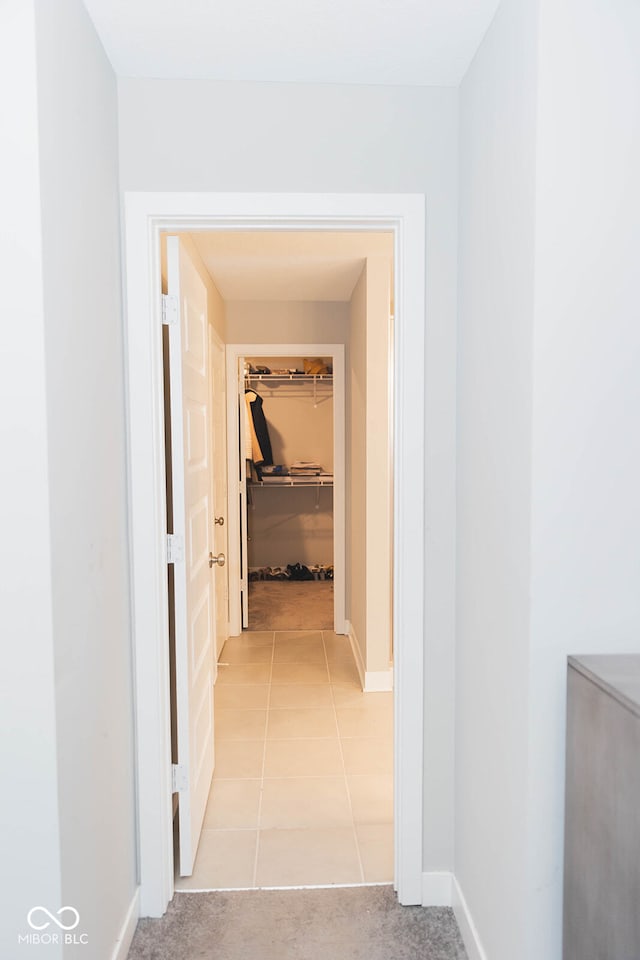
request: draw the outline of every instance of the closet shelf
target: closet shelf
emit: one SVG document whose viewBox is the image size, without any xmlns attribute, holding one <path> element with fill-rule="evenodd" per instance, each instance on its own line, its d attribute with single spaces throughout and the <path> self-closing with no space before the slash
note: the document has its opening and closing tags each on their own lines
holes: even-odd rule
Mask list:
<svg viewBox="0 0 640 960">
<path fill-rule="evenodd" d="M 267 395 L 272 399 L 311 399 L 315 408 L 330 400 L 333 395 L 333 374 L 259 374 L 244 374 L 245 389 L 254 390 L 261 389 L 263 396 Z"/>
<path fill-rule="evenodd" d="M 333 487 L 333 476 L 325 475 L 318 476 L 291 476 L 275 477 L 259 481 L 255 480 L 248 480 L 247 484 L 252 487 L 262 487 L 266 488 L 277 487 Z"/>
<path fill-rule="evenodd" d="M 250 384 L 256 382 L 262 382 L 275 385 L 289 383 L 333 383 L 333 374 L 327 374 L 318 375 L 310 374 L 245 374 L 245 383 Z"/>
</svg>

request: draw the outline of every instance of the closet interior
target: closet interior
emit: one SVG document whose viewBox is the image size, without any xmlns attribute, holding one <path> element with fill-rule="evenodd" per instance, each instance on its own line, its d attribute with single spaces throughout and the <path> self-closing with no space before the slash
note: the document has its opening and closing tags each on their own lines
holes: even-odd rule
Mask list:
<svg viewBox="0 0 640 960">
<path fill-rule="evenodd" d="M 334 629 L 334 520 L 333 497 L 334 444 L 333 425 L 334 391 L 332 357 L 250 356 L 241 359 L 241 378 L 244 403 L 243 461 L 245 485 L 246 601 L 242 625 L 251 630 L 294 629 Z"/>
</svg>

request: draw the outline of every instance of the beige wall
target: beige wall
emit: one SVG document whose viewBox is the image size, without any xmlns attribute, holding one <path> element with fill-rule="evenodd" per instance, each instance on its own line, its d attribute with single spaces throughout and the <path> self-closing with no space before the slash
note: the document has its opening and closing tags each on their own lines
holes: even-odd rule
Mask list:
<svg viewBox="0 0 640 960">
<path fill-rule="evenodd" d="M 333 564 L 333 493 L 331 488 L 315 489 L 276 488 L 271 487 L 252 490 L 252 503 L 249 509 L 249 566 L 282 565 L 295 562 Z M 289 465 L 296 460 L 317 460 L 328 473 L 333 470 L 333 397 L 325 392 L 317 397 L 318 403 L 314 406 L 312 384 L 294 384 L 275 387 L 257 384 L 255 389 L 263 399 L 263 410 L 268 424 L 274 462 Z M 261 358 L 251 356 L 251 363 L 265 364 L 271 368 L 303 368 L 302 357 Z"/>
<path fill-rule="evenodd" d="M 190 235 L 186 233 L 177 234 L 207 289 L 207 297 L 209 321 L 223 342 L 227 342 L 226 331 L 226 306 L 205 265 L 204 264 Z M 161 264 L 163 292 L 166 292 L 166 238 L 168 234 L 162 236 L 161 245 Z"/>
<path fill-rule="evenodd" d="M 390 275 L 388 258 L 369 258 L 353 293 L 350 306 L 350 335 L 347 398 L 347 614 L 367 672 L 385 671 L 389 668 L 391 641 L 392 562 L 390 420 L 389 374 L 390 324 Z"/>
<path fill-rule="evenodd" d="M 254 505 L 250 510 L 249 566 L 282 565 L 295 562 L 328 564 L 333 562 L 333 495 L 330 489 L 320 491 L 319 510 L 316 510 L 316 490 L 254 490 Z M 227 343 L 347 343 L 349 334 L 349 304 L 340 302 L 308 301 L 228 301 L 226 305 Z M 317 458 L 327 470 L 333 468 L 332 401 L 323 402 L 315 411 L 308 400 L 289 401 L 267 397 L 268 391 L 262 390 L 266 417 L 271 426 L 271 437 L 275 462 L 289 463 L 293 460 Z M 279 358 L 262 358 L 267 365 L 275 366 Z"/>
<path fill-rule="evenodd" d="M 392 553 L 390 445 L 389 418 L 390 276 L 389 257 L 368 257 L 349 303 L 232 301 L 226 304 L 226 326 L 228 343 L 337 342 L 346 346 L 346 611 L 367 672 L 384 671 L 389 667 L 391 640 Z M 254 490 L 250 518 L 249 566 L 280 565 L 293 562 L 330 563 L 333 555 L 332 495 L 328 490 L 320 493 L 320 510 L 316 510 L 315 490 Z M 289 463 L 295 459 L 317 458 L 329 470 L 332 462 L 331 402 L 320 405 L 316 410 L 308 399 L 286 400 L 263 388 L 264 413 L 269 424 L 275 462 Z M 254 358 L 254 362 L 288 366 L 282 358 Z"/>
<path fill-rule="evenodd" d="M 367 539 L 366 604 L 367 631 L 366 636 L 366 671 L 383 671 L 388 669 L 391 649 L 391 577 L 392 573 L 391 478 L 390 400 L 389 391 L 390 309 L 390 275 L 388 258 L 372 257 L 367 260 L 366 282 L 367 286 L 366 387 L 366 535 Z"/>
<path fill-rule="evenodd" d="M 249 533 L 250 539 L 248 553 L 250 567 L 281 566 L 298 562 L 305 564 L 333 564 L 333 497 L 331 488 L 320 489 L 318 502 L 316 488 L 301 489 L 264 487 L 251 489 L 252 503 L 249 508 Z"/>
<path fill-rule="evenodd" d="M 350 304 L 350 331 L 349 354 L 347 365 L 347 418 L 346 431 L 347 445 L 346 480 L 347 492 L 346 505 L 347 549 L 346 568 L 347 572 L 346 595 L 346 605 L 347 617 L 361 653 L 362 660 L 366 665 L 366 581 L 367 561 L 366 500 L 366 411 L 367 389 L 366 362 L 367 308 L 367 266 L 365 266 L 353 292 Z"/>
<path fill-rule="evenodd" d="M 324 301 L 228 301 L 226 305 L 227 325 L 227 343 L 346 343 L 348 337 L 349 303 Z"/>
<path fill-rule="evenodd" d="M 295 460 L 317 460 L 325 471 L 331 472 L 333 468 L 333 395 L 331 385 L 319 386 L 314 400 L 313 385 L 308 382 L 300 383 L 294 382 L 275 385 L 265 382 L 256 381 L 252 385 L 263 400 L 263 408 L 269 427 L 274 463 L 290 465 Z M 258 357 L 247 354 L 247 358 L 253 365 L 260 364 L 273 369 L 303 368 L 303 357 Z M 323 358 L 330 364 L 331 358 Z"/>
</svg>

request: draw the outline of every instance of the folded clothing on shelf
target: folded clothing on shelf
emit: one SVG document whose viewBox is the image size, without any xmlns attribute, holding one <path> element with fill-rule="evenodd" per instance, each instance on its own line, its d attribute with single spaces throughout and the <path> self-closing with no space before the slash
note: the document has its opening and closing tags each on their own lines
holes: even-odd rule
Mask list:
<svg viewBox="0 0 640 960">
<path fill-rule="evenodd" d="M 273 476 L 287 476 L 289 473 L 289 468 L 284 465 L 277 464 L 275 465 L 263 465 L 261 472 L 264 477 Z"/>
<path fill-rule="evenodd" d="M 295 461 L 289 468 L 290 475 L 319 475 L 322 471 L 321 465 L 315 461 Z"/>
<path fill-rule="evenodd" d="M 308 375 L 314 375 L 316 376 L 327 375 L 331 373 L 331 368 L 326 364 L 322 358 L 308 358 L 303 360 L 303 365 L 304 373 Z"/>
</svg>

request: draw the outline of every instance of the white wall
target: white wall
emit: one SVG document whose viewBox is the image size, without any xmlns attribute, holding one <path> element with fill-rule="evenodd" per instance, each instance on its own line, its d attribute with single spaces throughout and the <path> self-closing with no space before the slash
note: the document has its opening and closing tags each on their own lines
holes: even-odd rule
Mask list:
<svg viewBox="0 0 640 960">
<path fill-rule="evenodd" d="M 576 0 L 505 0 L 464 82 L 461 95 L 461 164 L 459 369 L 457 743 L 456 874 L 488 958 L 561 959 L 566 655 L 573 653 L 640 651 L 640 435 L 638 430 L 640 333 L 637 299 L 637 260 L 640 247 L 640 9 L 622 0 L 580 3 Z"/>
<path fill-rule="evenodd" d="M 530 666 L 530 886 L 527 903 L 531 930 L 530 957 L 560 958 L 562 879 L 566 654 L 640 651 L 640 376 L 640 310 L 638 292 L 640 236 L 640 6 L 627 0 L 540 0 L 540 63 L 537 162 L 536 312 L 534 342 L 532 550 L 532 646 Z"/>
<path fill-rule="evenodd" d="M 414 192 L 427 194 L 427 317 L 425 366 L 427 441 L 426 557 L 425 762 L 426 772 L 424 854 L 425 870 L 449 869 L 452 861 L 453 669 L 455 483 L 455 385 L 457 90 L 451 89 L 283 84 L 219 84 L 209 81 L 119 80 L 121 182 L 122 190 Z"/>
<path fill-rule="evenodd" d="M 58 782 L 63 903 L 76 905 L 90 939 L 92 956 L 110 956 L 136 888 L 136 844 L 134 802 L 134 758 L 130 629 L 124 393 L 119 220 L 116 81 L 81 0 L 36 4 L 41 187 L 49 479 Z"/>
<path fill-rule="evenodd" d="M 47 448 L 44 331 L 35 35 L 33 2 L 13 0 L 0 4 L 0 83 L 3 90 L 0 138 L 3 169 L 0 192 L 3 225 L 0 234 L 0 260 L 6 280 L 4 287 L 4 317 L 0 327 L 0 439 L 2 450 L 2 495 L 0 499 L 0 527 L 7 547 L 0 556 L 3 656 L 0 674 L 2 746 L 0 754 L 3 772 L 1 846 L 5 867 L 0 925 L 0 956 L 40 957 L 43 948 L 18 945 L 17 936 L 30 933 L 26 917 L 31 907 L 45 903 L 57 910 L 61 905 L 60 839 L 57 785 L 51 566 Z M 59 960 L 61 949 L 48 945 L 47 956 Z"/>
<path fill-rule="evenodd" d="M 527 906 L 525 902 L 527 745 L 528 741 L 531 427 L 536 73 L 536 10 L 530 0 L 504 0 L 463 82 L 460 100 L 460 241 L 458 341 L 457 580 L 456 711 L 456 875 L 490 960 L 522 957 Z"/>
</svg>

